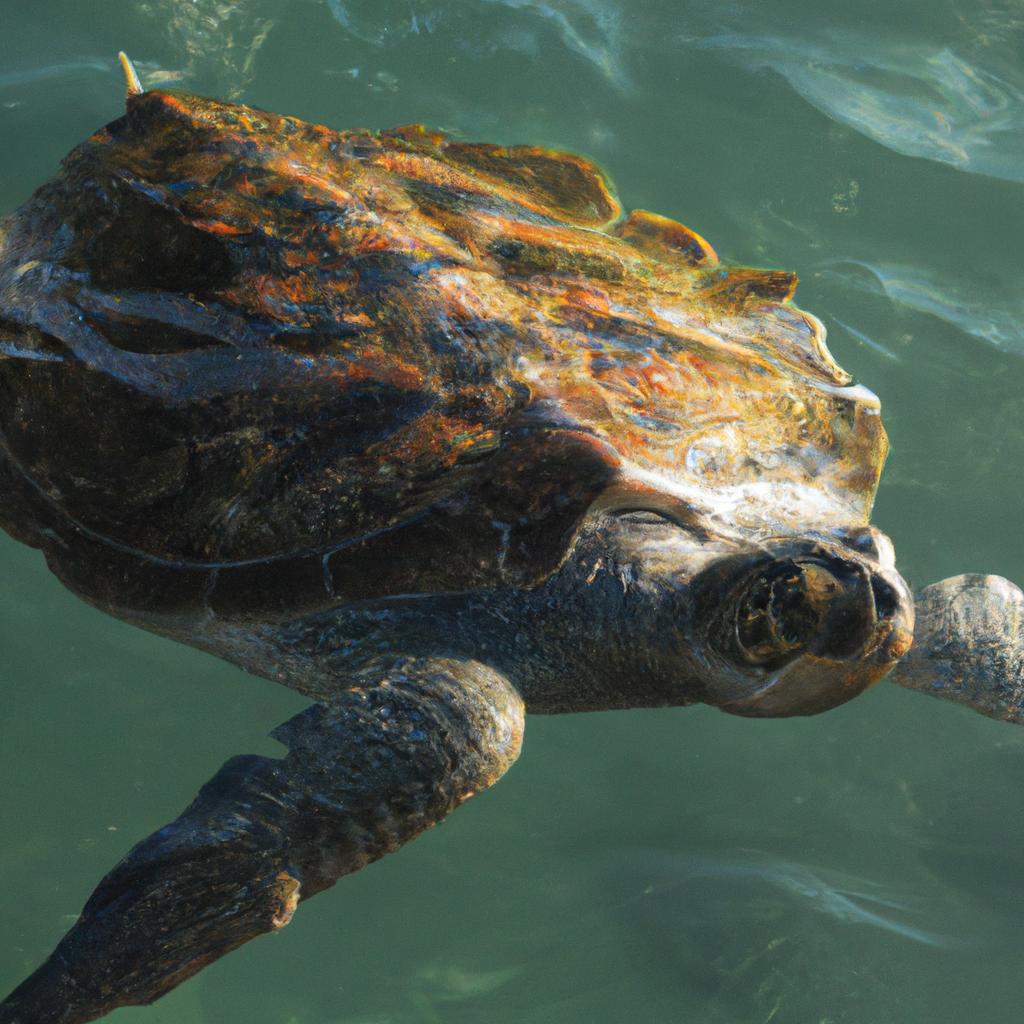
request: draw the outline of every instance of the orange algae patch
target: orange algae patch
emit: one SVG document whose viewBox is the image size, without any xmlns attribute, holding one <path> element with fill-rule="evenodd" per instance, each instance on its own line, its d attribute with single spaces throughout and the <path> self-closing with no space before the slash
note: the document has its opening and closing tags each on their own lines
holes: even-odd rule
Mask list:
<svg viewBox="0 0 1024 1024">
<path fill-rule="evenodd" d="M 370 380 L 404 390 L 417 390 L 425 386 L 426 378 L 422 371 L 416 366 L 394 360 L 374 349 L 367 349 L 345 367 L 332 370 L 328 376 L 340 382 L 352 383 Z"/>
<path fill-rule="evenodd" d="M 716 266 L 719 260 L 712 246 L 698 233 L 676 221 L 644 210 L 635 210 L 615 229 L 614 234 L 656 259 L 665 260 L 677 260 L 691 266 L 705 265 Z"/>
<path fill-rule="evenodd" d="M 300 899 L 301 883 L 291 875 L 286 872 L 281 872 L 276 876 L 273 888 L 274 897 L 279 904 L 271 919 L 271 925 L 274 930 L 278 930 L 286 926 L 291 920 L 297 908 Z"/>
<path fill-rule="evenodd" d="M 218 221 L 198 219 L 193 219 L 188 222 L 194 227 L 214 234 L 231 236 L 249 233 L 251 229 L 247 226 L 232 225 L 222 221 Z"/>
</svg>

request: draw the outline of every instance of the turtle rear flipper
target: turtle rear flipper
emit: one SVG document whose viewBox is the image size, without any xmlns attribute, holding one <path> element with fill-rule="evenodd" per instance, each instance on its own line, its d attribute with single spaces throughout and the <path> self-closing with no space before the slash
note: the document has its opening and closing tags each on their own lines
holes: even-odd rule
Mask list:
<svg viewBox="0 0 1024 1024">
<path fill-rule="evenodd" d="M 404 844 L 480 790 L 497 780 L 518 756 L 522 736 L 523 702 L 501 675 L 479 663 L 446 659 L 396 659 L 365 674 L 364 685 L 343 692 L 329 705 L 316 704 L 278 728 L 273 735 L 290 748 L 284 759 L 242 755 L 227 762 L 180 817 L 141 842 L 105 877 L 51 957 L 0 1005 L 0 1024 L 84 1024 L 122 1006 L 149 1004 L 223 954 L 258 936 L 287 925 L 299 902 L 333 885 L 335 881 Z"/>
<path fill-rule="evenodd" d="M 903 686 L 968 705 L 984 715 L 1017 724 L 1024 724 L 1024 591 L 1000 576 L 971 574 L 947 578 L 926 588 L 915 597 L 916 625 L 912 650 L 895 667 L 889 679 Z"/>
</svg>

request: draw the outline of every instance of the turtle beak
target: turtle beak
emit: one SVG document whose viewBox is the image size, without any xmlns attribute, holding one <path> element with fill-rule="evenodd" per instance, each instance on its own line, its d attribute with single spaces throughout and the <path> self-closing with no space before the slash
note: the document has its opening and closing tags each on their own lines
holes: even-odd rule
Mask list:
<svg viewBox="0 0 1024 1024">
<path fill-rule="evenodd" d="M 703 653 L 708 674 L 704 700 L 728 712 L 744 716 L 773 717 L 816 714 L 846 702 L 883 677 L 910 648 L 913 639 L 914 603 L 909 589 L 892 564 L 891 547 L 877 531 L 862 530 L 830 541 L 808 538 L 782 538 L 765 541 L 754 550 L 724 557 L 708 565 L 692 581 L 689 597 L 693 611 L 695 649 Z"/>
<path fill-rule="evenodd" d="M 906 584 L 895 570 L 861 564 L 864 576 L 862 585 L 847 587 L 840 600 L 834 601 L 824 620 L 822 634 L 810 648 L 788 664 L 771 674 L 755 692 L 720 705 L 721 709 L 730 713 L 750 717 L 780 717 L 813 715 L 845 703 L 884 677 L 909 650 L 913 641 L 914 613 L 913 599 Z"/>
</svg>

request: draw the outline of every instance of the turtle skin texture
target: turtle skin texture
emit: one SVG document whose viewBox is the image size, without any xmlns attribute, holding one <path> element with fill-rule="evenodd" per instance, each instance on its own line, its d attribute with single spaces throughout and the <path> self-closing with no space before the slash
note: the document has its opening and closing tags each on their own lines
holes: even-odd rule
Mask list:
<svg viewBox="0 0 1024 1024">
<path fill-rule="evenodd" d="M 412 838 L 501 776 L 519 754 L 525 713 L 708 703 L 742 715 L 813 714 L 846 701 L 883 676 L 911 647 L 915 609 L 886 540 L 868 521 L 887 446 L 877 399 L 834 364 L 820 322 L 792 304 L 794 274 L 724 265 L 696 231 L 644 210 L 624 216 L 601 171 L 582 157 L 531 147 L 464 143 L 415 125 L 384 132 L 343 132 L 231 103 L 154 90 L 129 96 L 126 113 L 73 150 L 57 175 L 0 225 L 0 526 L 42 552 L 56 576 L 87 601 L 134 624 L 210 651 L 310 696 L 312 707 L 276 730 L 287 756 L 232 758 L 176 820 L 136 846 L 103 881 L 53 955 L 0 1006 L 0 1024 L 80 1024 L 121 1006 L 148 1003 L 241 943 L 287 924 L 299 902 Z"/>
</svg>

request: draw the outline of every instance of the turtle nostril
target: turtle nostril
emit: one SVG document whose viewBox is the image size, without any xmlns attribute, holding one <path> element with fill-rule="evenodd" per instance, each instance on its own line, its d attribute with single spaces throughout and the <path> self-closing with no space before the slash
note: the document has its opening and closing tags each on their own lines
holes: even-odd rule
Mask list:
<svg viewBox="0 0 1024 1024">
<path fill-rule="evenodd" d="M 871 587 L 877 620 L 885 620 L 895 618 L 900 609 L 900 598 L 894 586 L 877 574 L 872 574 L 871 581 Z"/>
</svg>

